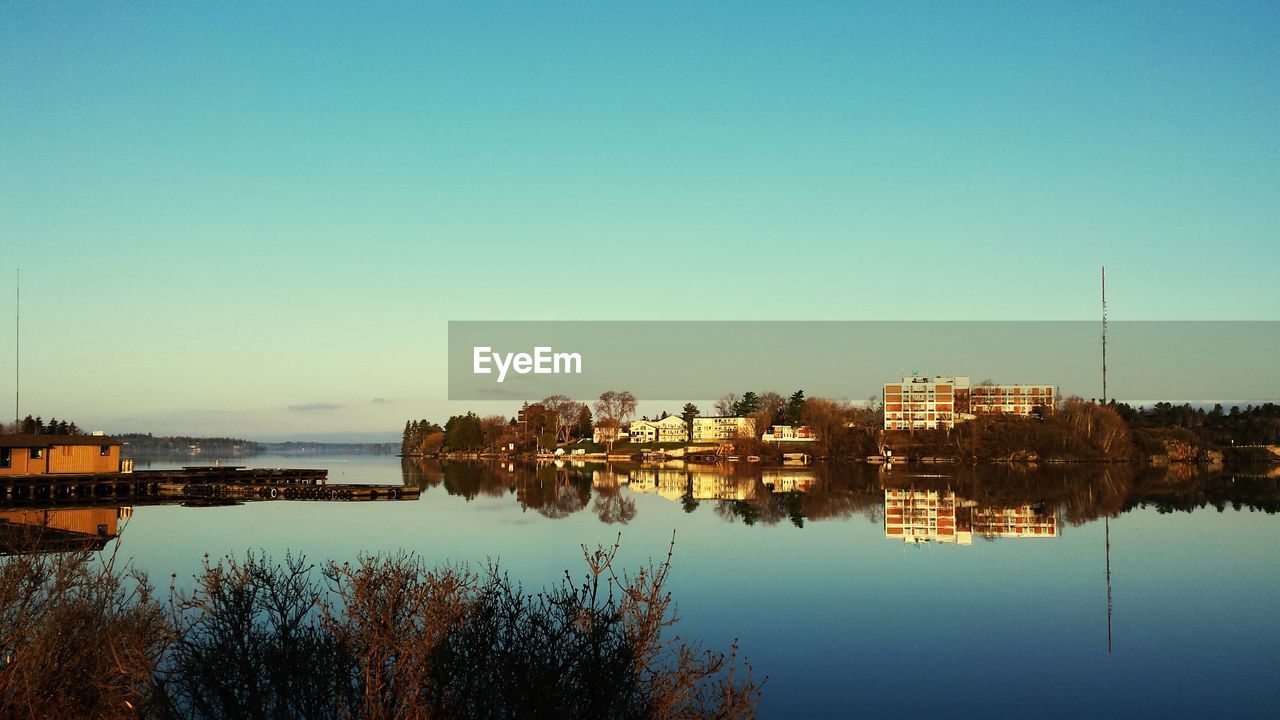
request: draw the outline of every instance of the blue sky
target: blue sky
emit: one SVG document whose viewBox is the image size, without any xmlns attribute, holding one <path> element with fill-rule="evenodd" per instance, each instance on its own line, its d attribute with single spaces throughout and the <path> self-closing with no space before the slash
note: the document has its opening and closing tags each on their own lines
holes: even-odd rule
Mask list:
<svg viewBox="0 0 1280 720">
<path fill-rule="evenodd" d="M 445 415 L 445 330 L 449 319 L 1081 319 L 1095 316 L 1098 265 L 1107 264 L 1113 316 L 1124 319 L 1277 319 L 1275 279 L 1280 268 L 1280 6 L 1270 3 L 666 3 L 251 4 L 3 3 L 0 19 L 0 332 L 12 338 L 13 268 L 23 272 L 23 411 L 72 418 L 103 429 L 250 435 L 394 431 L 406 417 Z M 0 353 L 0 394 L 12 387 L 13 353 Z M 709 300 L 726 289 L 741 292 L 738 303 Z"/>
</svg>

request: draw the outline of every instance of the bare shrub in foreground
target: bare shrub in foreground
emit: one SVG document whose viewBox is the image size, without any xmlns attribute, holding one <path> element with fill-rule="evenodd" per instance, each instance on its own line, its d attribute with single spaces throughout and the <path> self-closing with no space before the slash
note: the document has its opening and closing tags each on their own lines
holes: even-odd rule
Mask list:
<svg viewBox="0 0 1280 720">
<path fill-rule="evenodd" d="M 0 560 L 0 717 L 315 718 L 753 718 L 760 691 L 747 668 L 737 670 L 736 656 L 706 651 L 668 634 L 675 622 L 666 585 L 672 554 L 631 576 L 614 572 L 615 546 L 583 551 L 588 570 L 579 581 L 566 573 L 559 583 L 539 593 L 527 593 L 492 565 L 479 575 L 464 567 L 427 568 L 418 557 L 406 554 L 368 556 L 353 564 L 328 563 L 318 570 L 298 556 L 277 563 L 260 554 L 205 562 L 190 591 L 171 586 L 168 607 L 156 601 L 144 576 L 122 573 L 90 551 L 57 556 L 26 554 Z"/>
<path fill-rule="evenodd" d="M 103 557 L 88 549 L 59 554 L 31 553 L 0 559 L 0 718 L 94 717 L 99 718 L 135 718 L 146 703 L 167 632 L 161 604 L 155 601 L 145 575 L 117 570 L 112 556 Z"/>
</svg>

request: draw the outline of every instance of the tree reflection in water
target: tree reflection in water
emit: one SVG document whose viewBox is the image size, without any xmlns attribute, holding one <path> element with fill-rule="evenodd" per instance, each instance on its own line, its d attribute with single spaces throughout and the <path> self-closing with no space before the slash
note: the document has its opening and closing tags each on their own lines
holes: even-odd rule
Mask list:
<svg viewBox="0 0 1280 720">
<path fill-rule="evenodd" d="M 1268 466 L 1251 473 L 1217 471 L 1191 465 L 1152 467 L 1129 464 L 1087 464 L 899 465 L 890 467 L 853 463 L 820 464 L 809 466 L 765 467 L 752 463 L 699 464 L 673 460 L 663 463 L 513 462 L 404 460 L 404 481 L 426 490 L 441 486 L 447 494 L 468 498 L 513 496 L 520 506 L 552 519 L 564 518 L 590 508 L 601 522 L 626 524 L 637 518 L 637 498 L 651 494 L 679 504 L 685 513 L 693 513 L 709 502 L 716 517 L 749 525 L 774 525 L 785 521 L 801 529 L 809 522 L 850 519 L 858 515 L 877 524 L 885 519 L 886 491 L 909 489 L 953 497 L 980 526 L 1028 507 L 1061 523 L 1076 526 L 1139 508 L 1153 507 L 1162 512 L 1249 508 L 1275 514 L 1280 508 L 1280 471 Z"/>
</svg>

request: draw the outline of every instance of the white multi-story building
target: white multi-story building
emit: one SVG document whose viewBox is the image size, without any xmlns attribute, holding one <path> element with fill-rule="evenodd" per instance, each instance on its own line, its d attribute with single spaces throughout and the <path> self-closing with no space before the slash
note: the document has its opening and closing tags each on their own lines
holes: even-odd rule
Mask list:
<svg viewBox="0 0 1280 720">
<path fill-rule="evenodd" d="M 685 421 L 677 416 L 669 416 L 659 420 L 637 420 L 632 422 L 629 427 L 629 435 L 631 443 L 683 442 L 688 439 L 688 430 Z"/>
<path fill-rule="evenodd" d="M 957 409 L 957 403 L 966 403 L 970 382 L 970 377 L 946 377 L 938 376 L 933 378 L 907 377 L 896 383 L 886 383 L 883 388 L 884 430 L 899 430 L 953 428 L 961 409 Z"/>
<path fill-rule="evenodd" d="M 755 433 L 754 422 L 750 417 L 730 416 L 716 416 L 714 417 L 697 417 L 693 419 L 692 438 L 694 442 L 717 442 L 753 436 Z"/>
</svg>

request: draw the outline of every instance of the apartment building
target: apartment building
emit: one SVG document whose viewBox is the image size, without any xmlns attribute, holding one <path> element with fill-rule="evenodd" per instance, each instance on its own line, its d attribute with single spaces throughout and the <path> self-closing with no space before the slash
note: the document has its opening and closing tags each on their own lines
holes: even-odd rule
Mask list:
<svg viewBox="0 0 1280 720">
<path fill-rule="evenodd" d="M 904 378 L 899 382 L 884 384 L 882 397 L 884 412 L 884 430 L 900 430 L 953 428 L 960 414 L 967 411 L 970 377 L 949 377 L 937 376 L 930 378 L 913 376 Z"/>
<path fill-rule="evenodd" d="M 1028 384 L 990 384 L 972 385 L 969 376 L 936 376 L 932 378 L 914 376 L 883 385 L 884 430 L 951 429 L 957 424 L 981 414 L 998 414 L 1028 417 L 1037 412 L 1049 413 L 1053 411 L 1056 388 L 1052 385 Z"/>
<path fill-rule="evenodd" d="M 693 442 L 718 442 L 731 440 L 743 437 L 754 436 L 755 432 L 754 422 L 751 418 L 734 416 L 716 416 L 714 417 L 697 417 L 693 419 L 692 438 Z"/>
<path fill-rule="evenodd" d="M 1027 417 L 1036 412 L 1051 413 L 1054 407 L 1055 397 L 1055 385 L 994 385 L 982 384 L 969 389 L 969 411 L 973 414 L 1001 414 Z"/>
</svg>

